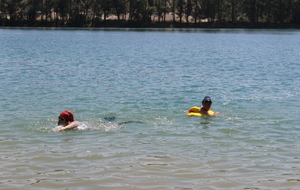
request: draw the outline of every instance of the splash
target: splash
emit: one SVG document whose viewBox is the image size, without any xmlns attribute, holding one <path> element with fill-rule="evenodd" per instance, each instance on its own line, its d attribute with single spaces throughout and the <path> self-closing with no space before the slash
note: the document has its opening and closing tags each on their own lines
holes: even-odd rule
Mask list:
<svg viewBox="0 0 300 190">
<path fill-rule="evenodd" d="M 109 122 L 96 122 L 92 123 L 84 122 L 80 122 L 78 127 L 75 129 L 69 131 L 85 131 L 98 130 L 107 132 L 110 131 L 117 131 L 126 124 L 121 123 Z M 58 132 L 56 131 L 60 129 L 64 126 L 56 126 L 51 130 L 54 132 Z"/>
<path fill-rule="evenodd" d="M 106 132 L 113 131 L 117 131 L 123 127 L 124 125 L 125 124 L 120 124 L 113 122 L 103 122 L 99 123 L 95 125 L 94 124 L 94 128 L 93 126 L 94 130 L 101 130 Z"/>
</svg>

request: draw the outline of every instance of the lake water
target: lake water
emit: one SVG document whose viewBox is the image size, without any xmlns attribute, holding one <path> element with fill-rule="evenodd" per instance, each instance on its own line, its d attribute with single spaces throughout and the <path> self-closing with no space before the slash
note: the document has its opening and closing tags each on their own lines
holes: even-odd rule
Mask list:
<svg viewBox="0 0 300 190">
<path fill-rule="evenodd" d="M 300 128 L 299 123 L 300 97 L 300 30 L 193 29 L 55 29 L 35 28 L 31 29 L 1 28 L 0 33 L 0 102 L 1 106 L 0 123 L 1 166 L 0 177 L 0 189 L 120 189 L 125 190 L 150 189 L 298 189 L 300 185 Z M 54 132 L 59 113 L 65 110 L 73 110 L 76 120 L 84 122 L 91 130 L 78 131 Z M 200 106 L 204 96 L 211 96 L 213 101 L 212 110 L 221 112 L 218 117 L 187 117 L 186 112 L 190 107 Z M 112 116 L 116 117 L 116 121 L 110 122 L 103 119 Z M 137 121 L 121 125 L 116 123 L 126 121 Z"/>
</svg>

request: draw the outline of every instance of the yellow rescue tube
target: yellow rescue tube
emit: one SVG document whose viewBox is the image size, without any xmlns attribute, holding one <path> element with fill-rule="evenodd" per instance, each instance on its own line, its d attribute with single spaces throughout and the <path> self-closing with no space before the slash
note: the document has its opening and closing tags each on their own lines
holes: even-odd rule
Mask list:
<svg viewBox="0 0 300 190">
<path fill-rule="evenodd" d="M 187 115 L 188 116 L 195 116 L 200 117 L 206 115 L 204 114 L 199 113 L 199 112 L 201 108 L 199 107 L 193 107 L 189 109 Z M 208 110 L 208 114 L 213 115 L 214 115 L 214 112 L 212 110 Z"/>
</svg>

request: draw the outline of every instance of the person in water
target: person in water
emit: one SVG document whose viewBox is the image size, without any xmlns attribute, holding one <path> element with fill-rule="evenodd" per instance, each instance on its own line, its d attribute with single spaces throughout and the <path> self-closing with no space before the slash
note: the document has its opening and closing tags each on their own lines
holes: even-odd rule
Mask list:
<svg viewBox="0 0 300 190">
<path fill-rule="evenodd" d="M 67 111 L 63 111 L 58 118 L 58 125 L 64 126 L 56 131 L 58 132 L 61 131 L 68 129 L 75 129 L 77 128 L 79 124 L 78 121 L 74 121 L 74 116 L 72 112 L 73 111 L 65 110 Z"/>
<path fill-rule="evenodd" d="M 219 112 L 214 112 L 214 114 L 209 114 L 209 112 L 207 111 L 209 111 L 212 104 L 212 101 L 210 97 L 209 96 L 205 96 L 203 100 L 202 101 L 202 106 L 200 110 L 199 109 L 199 113 L 203 114 L 204 115 L 211 116 L 215 116 L 219 114 Z"/>
</svg>

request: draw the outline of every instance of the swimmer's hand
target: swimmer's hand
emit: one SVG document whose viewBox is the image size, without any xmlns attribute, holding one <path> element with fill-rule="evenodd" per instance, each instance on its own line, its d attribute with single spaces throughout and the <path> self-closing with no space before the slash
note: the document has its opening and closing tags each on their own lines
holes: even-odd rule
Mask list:
<svg viewBox="0 0 300 190">
<path fill-rule="evenodd" d="M 65 127 L 64 127 L 57 129 L 56 132 L 59 132 L 65 130 Z"/>
<path fill-rule="evenodd" d="M 216 116 L 220 114 L 219 112 L 214 112 L 214 114 L 208 114 L 208 116 L 212 117 Z"/>
</svg>

